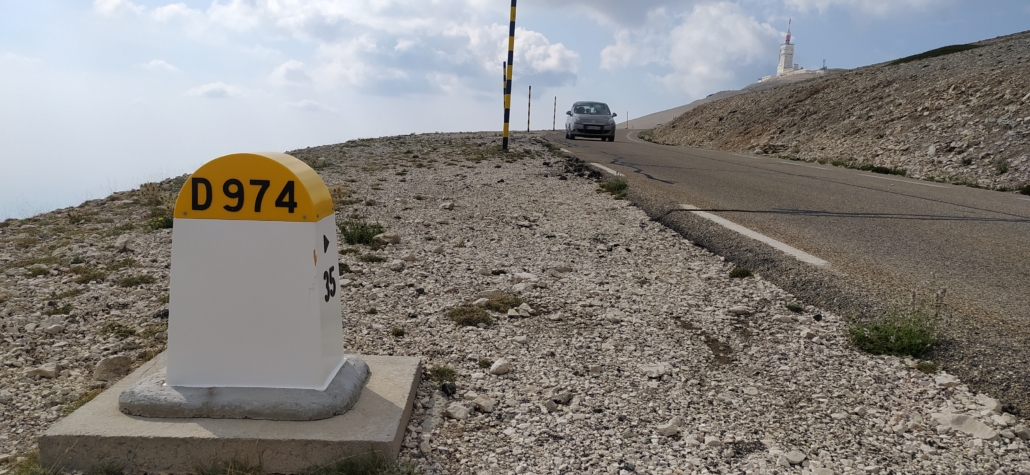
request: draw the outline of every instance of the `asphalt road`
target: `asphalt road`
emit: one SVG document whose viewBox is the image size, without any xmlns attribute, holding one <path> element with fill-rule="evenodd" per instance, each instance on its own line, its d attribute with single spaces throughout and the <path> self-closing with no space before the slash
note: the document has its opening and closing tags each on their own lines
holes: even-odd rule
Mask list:
<svg viewBox="0 0 1030 475">
<path fill-rule="evenodd" d="M 635 138 L 635 130 L 621 130 L 613 144 L 592 139 L 567 140 L 559 133 L 550 139 L 585 161 L 603 164 L 627 175 L 633 188 L 650 197 L 649 214 L 670 215 L 676 203 L 695 206 L 830 262 L 826 269 L 810 269 L 810 263 L 767 267 L 767 273 L 807 273 L 839 282 L 880 303 L 902 298 L 916 289 L 947 289 L 947 302 L 957 313 L 957 328 L 947 328 L 953 337 L 948 354 L 939 355 L 967 377 L 1012 394 L 1023 393 L 1022 409 L 1030 415 L 1030 399 L 1025 396 L 1030 375 L 1027 343 L 1030 332 L 1030 196 L 990 191 L 769 157 L 654 144 Z M 767 245 L 748 239 L 737 239 L 738 244 L 727 258 L 745 261 L 755 253 L 770 255 Z M 1010 358 L 1012 368 L 996 370 L 990 361 L 959 365 L 973 354 L 984 354 L 984 348 L 1000 348 L 992 359 Z M 777 275 L 772 280 L 803 296 L 805 289 L 791 288 L 792 276 Z M 700 225 L 683 225 L 680 230 L 690 239 L 703 239 L 690 233 Z M 718 248 L 720 244 L 710 237 L 705 247 Z M 836 295 L 819 303 L 840 300 Z M 837 301 L 840 311 L 849 307 Z M 807 292 L 817 298 L 820 292 Z"/>
</svg>

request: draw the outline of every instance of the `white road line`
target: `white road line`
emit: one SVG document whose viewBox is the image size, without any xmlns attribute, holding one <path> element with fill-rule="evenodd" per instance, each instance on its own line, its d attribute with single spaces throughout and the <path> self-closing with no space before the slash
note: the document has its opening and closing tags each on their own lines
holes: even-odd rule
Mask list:
<svg viewBox="0 0 1030 475">
<path fill-rule="evenodd" d="M 874 175 L 864 175 L 866 176 L 874 178 L 892 181 L 911 184 L 925 186 L 941 188 L 945 188 L 947 186 L 924 183 L 917 182 L 906 180 L 902 180 L 885 177 L 878 176 Z"/>
<path fill-rule="evenodd" d="M 615 176 L 622 176 L 624 175 L 612 169 L 600 164 L 596 163 L 588 163 L 587 165 L 601 170 Z"/>
<path fill-rule="evenodd" d="M 792 161 L 788 161 L 786 160 L 780 159 L 780 162 L 790 165 L 799 166 L 823 170 L 826 170 L 827 168 L 820 167 L 816 166 L 808 165 L 801 163 L 796 163 Z"/>
<path fill-rule="evenodd" d="M 767 244 L 783 252 L 792 256 L 801 261 L 818 266 L 826 266 L 830 263 L 826 261 L 757 232 L 710 213 L 699 210 L 696 206 L 684 204 L 680 204 L 682 209 L 689 210 L 694 214 L 714 222 L 743 235 Z"/>
<path fill-rule="evenodd" d="M 1026 201 L 1030 201 L 1030 198 L 1018 198 L 1018 199 Z"/>
<path fill-rule="evenodd" d="M 733 155 L 744 158 L 755 159 L 762 159 L 767 157 L 762 157 L 747 155 L 732 153 L 731 154 Z"/>
<path fill-rule="evenodd" d="M 629 141 L 637 143 L 643 143 L 640 141 L 635 139 L 635 135 L 636 136 L 638 132 L 630 132 L 626 137 Z"/>
</svg>

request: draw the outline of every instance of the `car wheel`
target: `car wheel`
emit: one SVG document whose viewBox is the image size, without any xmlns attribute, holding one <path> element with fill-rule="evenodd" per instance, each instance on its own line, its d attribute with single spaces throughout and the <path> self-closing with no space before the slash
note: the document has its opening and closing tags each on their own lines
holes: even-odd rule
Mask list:
<svg viewBox="0 0 1030 475">
<path fill-rule="evenodd" d="M 575 134 L 569 133 L 568 138 L 571 140 L 575 140 L 576 138 Z"/>
<path fill-rule="evenodd" d="M 615 141 L 615 137 L 613 134 L 612 136 L 610 136 L 606 139 L 610 142 L 614 142 Z"/>
</svg>

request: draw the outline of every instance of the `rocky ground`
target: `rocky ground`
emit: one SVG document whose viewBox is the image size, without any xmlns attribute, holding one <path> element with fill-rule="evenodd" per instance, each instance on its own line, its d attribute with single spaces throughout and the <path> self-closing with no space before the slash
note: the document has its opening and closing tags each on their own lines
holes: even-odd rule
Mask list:
<svg viewBox="0 0 1030 475">
<path fill-rule="evenodd" d="M 819 79 L 743 94 L 701 106 L 655 129 L 650 139 L 662 143 L 735 151 L 773 154 L 785 158 L 854 167 L 873 166 L 905 170 L 911 177 L 999 189 L 1018 189 L 1030 183 L 1030 51 L 1030 31 L 975 43 L 979 48 L 896 65 L 887 63 L 855 69 Z"/>
<path fill-rule="evenodd" d="M 401 453 L 426 474 L 633 473 L 1030 473 L 1027 422 L 1005 413 L 990 395 L 975 394 L 950 374 L 918 372 L 913 362 L 861 353 L 848 344 L 841 317 L 807 305 L 758 276 L 729 278 L 733 266 L 650 219 L 630 202 L 600 192 L 587 170 L 534 134 L 518 134 L 511 153 L 500 154 L 497 133 L 416 135 L 356 141 L 289 152 L 315 167 L 333 192 L 341 224 L 378 223 L 400 241 L 386 246 L 341 245 L 344 333 L 347 352 L 419 356 L 426 369 Z M 161 217 L 180 178 L 24 220 L 7 220 L 0 227 L 0 455 L 0 474 L 10 471 L 10 459 L 33 449 L 35 437 L 79 401 L 163 348 L 171 236 Z M 489 317 L 478 325 L 462 326 L 450 317 L 457 306 L 469 317 Z"/>
</svg>

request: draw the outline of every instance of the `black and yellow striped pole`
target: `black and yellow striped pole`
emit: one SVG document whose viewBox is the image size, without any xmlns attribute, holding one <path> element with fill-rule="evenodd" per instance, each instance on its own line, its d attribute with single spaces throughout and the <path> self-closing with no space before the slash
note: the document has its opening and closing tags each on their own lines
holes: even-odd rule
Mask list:
<svg viewBox="0 0 1030 475">
<path fill-rule="evenodd" d="M 556 130 L 556 102 L 557 98 L 555 95 L 554 103 L 554 107 L 552 121 L 552 131 Z"/>
<path fill-rule="evenodd" d="M 531 101 L 532 89 L 530 85 L 529 87 L 528 93 L 527 108 L 527 132 L 531 131 L 530 130 L 531 108 Z"/>
<path fill-rule="evenodd" d="M 516 12 L 516 4 L 517 0 L 511 0 L 508 50 L 508 54 L 506 72 L 504 98 L 504 123 L 502 139 L 502 149 L 507 152 L 509 139 L 509 126 L 512 84 L 513 58 Z"/>
</svg>

